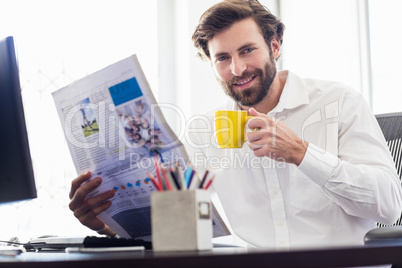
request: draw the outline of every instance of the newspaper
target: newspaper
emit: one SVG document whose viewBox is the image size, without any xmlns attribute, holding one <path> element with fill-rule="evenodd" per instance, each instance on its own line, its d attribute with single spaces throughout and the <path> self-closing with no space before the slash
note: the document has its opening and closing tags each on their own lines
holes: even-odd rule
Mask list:
<svg viewBox="0 0 402 268">
<path fill-rule="evenodd" d="M 79 80 L 53 93 L 53 97 L 72 158 L 78 175 L 87 170 L 92 171 L 93 177 L 100 176 L 104 182 L 89 196 L 93 196 L 113 188 L 116 194 L 111 200 L 113 205 L 99 215 L 100 219 L 113 229 L 118 235 L 128 238 L 140 238 L 146 240 L 151 240 L 150 193 L 157 190 L 147 176 L 147 172 L 155 173 L 153 162 L 155 155 L 164 163 L 177 163 L 183 171 L 189 163 L 189 159 L 184 147 L 166 122 L 146 80 L 136 55 L 133 55 Z M 213 206 L 213 223 L 214 237 L 229 235 L 228 229 Z"/>
</svg>

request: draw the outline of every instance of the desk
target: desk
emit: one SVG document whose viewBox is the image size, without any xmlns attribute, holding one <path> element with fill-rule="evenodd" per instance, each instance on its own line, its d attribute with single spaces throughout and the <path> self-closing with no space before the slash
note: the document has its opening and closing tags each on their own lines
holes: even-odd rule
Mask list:
<svg viewBox="0 0 402 268">
<path fill-rule="evenodd" d="M 204 268 L 215 267 L 281 267 L 345 267 L 376 265 L 390 263 L 396 264 L 402 267 L 402 246 L 386 246 L 382 247 L 356 247 L 333 249 L 311 250 L 298 250 L 275 252 L 258 249 L 230 248 L 215 248 L 211 251 L 191 252 L 154 252 L 150 250 L 126 253 L 78 253 L 50 252 L 41 252 L 37 253 L 31 252 L 23 253 L 16 257 L 0 257 L 0 267 L 39 267 L 37 268 L 55 267 L 59 268 L 70 267 L 76 268 L 83 267 L 109 267 L 119 268 L 128 266 L 135 267 L 200 267 Z"/>
</svg>

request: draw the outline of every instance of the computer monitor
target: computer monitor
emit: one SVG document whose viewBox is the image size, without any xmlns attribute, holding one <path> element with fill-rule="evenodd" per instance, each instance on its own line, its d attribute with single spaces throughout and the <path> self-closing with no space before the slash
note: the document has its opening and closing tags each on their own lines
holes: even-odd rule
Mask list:
<svg viewBox="0 0 402 268">
<path fill-rule="evenodd" d="M 26 127 L 20 87 L 19 74 L 14 45 L 14 41 L 13 37 L 8 37 L 0 41 L 0 138 L 0 204 L 5 203 L 30 199 L 37 197 L 31 158 Z"/>
</svg>

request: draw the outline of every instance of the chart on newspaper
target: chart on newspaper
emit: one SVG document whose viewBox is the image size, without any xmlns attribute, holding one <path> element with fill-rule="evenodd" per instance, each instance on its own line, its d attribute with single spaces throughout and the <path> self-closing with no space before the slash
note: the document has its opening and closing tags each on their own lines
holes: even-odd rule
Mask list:
<svg viewBox="0 0 402 268">
<path fill-rule="evenodd" d="M 183 145 L 166 122 L 147 82 L 136 56 L 133 55 L 85 77 L 53 93 L 54 99 L 60 120 L 75 167 L 78 175 L 88 170 L 93 173 L 92 178 L 102 177 L 102 185 L 89 195 L 95 195 L 111 189 L 115 190 L 115 195 L 111 200 L 113 205 L 98 216 L 122 237 L 151 239 L 150 204 L 150 193 L 156 190 L 147 174 L 155 172 L 154 164 L 155 159 L 166 166 L 173 165 L 184 170 L 189 163 L 187 154 Z M 229 234 L 221 219 L 214 217 L 214 236 Z"/>
</svg>

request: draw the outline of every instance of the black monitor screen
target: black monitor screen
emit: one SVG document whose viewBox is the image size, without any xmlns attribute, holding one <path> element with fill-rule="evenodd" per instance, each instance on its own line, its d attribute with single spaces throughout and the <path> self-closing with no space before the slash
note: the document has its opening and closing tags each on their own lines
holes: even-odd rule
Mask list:
<svg viewBox="0 0 402 268">
<path fill-rule="evenodd" d="M 31 199 L 37 197 L 27 134 L 24 114 L 22 102 L 18 68 L 14 46 L 14 42 L 13 37 L 8 37 L 0 42 L 0 120 L 1 124 L 0 129 L 0 203 Z"/>
</svg>

